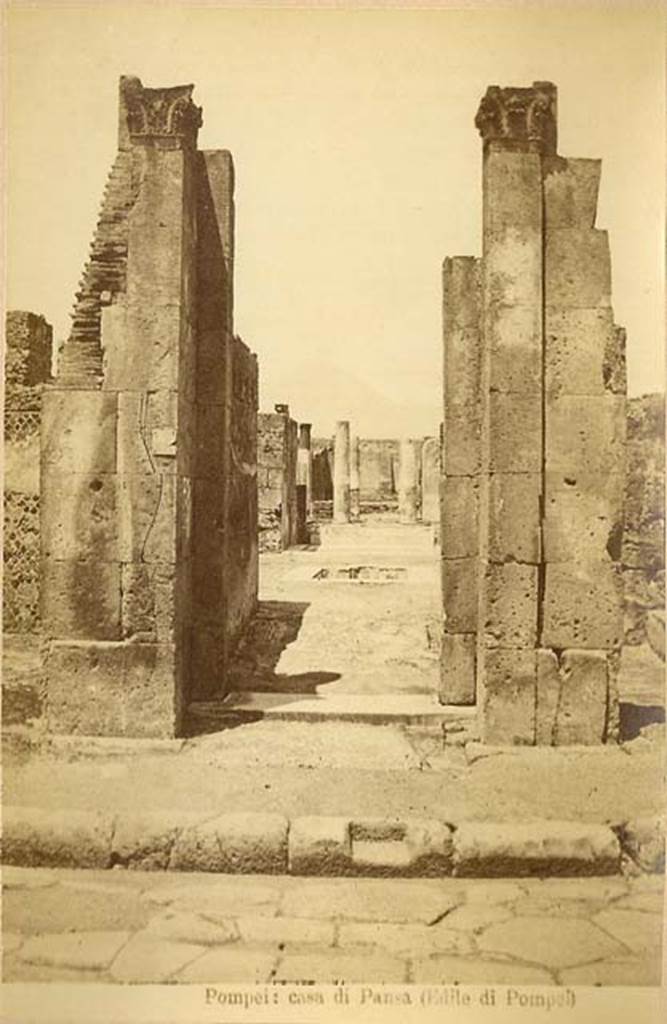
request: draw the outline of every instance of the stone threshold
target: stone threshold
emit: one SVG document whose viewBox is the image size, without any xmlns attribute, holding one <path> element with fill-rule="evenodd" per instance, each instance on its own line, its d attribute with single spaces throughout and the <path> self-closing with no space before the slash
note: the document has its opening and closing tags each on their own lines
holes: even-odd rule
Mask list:
<svg viewBox="0 0 667 1024">
<path fill-rule="evenodd" d="M 543 820 L 523 822 L 453 821 L 422 818 L 350 818 L 339 816 L 307 816 L 290 818 L 273 813 L 195 814 L 188 812 L 129 812 L 111 815 L 93 811 L 46 810 L 34 807 L 8 807 L 4 810 L 2 863 L 16 866 L 188 871 L 370 877 L 577 877 L 664 872 L 664 819 L 659 817 L 612 824 Z"/>
<path fill-rule="evenodd" d="M 404 725 L 437 726 L 452 722 L 473 723 L 478 712 L 475 706 L 442 705 L 434 696 L 426 694 L 385 695 L 347 694 L 320 694 L 305 696 L 297 694 L 282 694 L 249 691 L 232 693 L 219 700 L 194 702 L 188 706 L 188 714 L 194 720 L 224 720 L 227 716 L 243 718 L 315 722 L 335 721 L 384 725 Z"/>
</svg>

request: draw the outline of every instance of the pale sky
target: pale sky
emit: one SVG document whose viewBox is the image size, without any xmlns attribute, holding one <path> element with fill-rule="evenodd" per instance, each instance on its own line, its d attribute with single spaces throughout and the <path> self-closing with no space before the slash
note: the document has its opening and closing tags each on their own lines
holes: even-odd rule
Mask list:
<svg viewBox="0 0 667 1024">
<path fill-rule="evenodd" d="M 262 409 L 287 401 L 296 420 L 313 422 L 315 435 L 330 434 L 336 419 L 348 419 L 363 437 L 434 434 L 441 416 L 441 263 L 445 256 L 481 253 L 481 142 L 472 121 L 487 85 L 529 85 L 535 80 L 552 80 L 559 87 L 559 151 L 562 156 L 603 158 L 598 227 L 610 230 L 615 318 L 628 329 L 629 388 L 632 395 L 663 388 L 664 36 L 661 6 L 636 3 L 631 6 L 441 10 L 279 10 L 105 3 L 74 6 L 15 5 L 8 14 L 7 120 L 9 139 L 7 308 L 42 312 L 53 325 L 56 340 L 66 336 L 73 301 L 116 146 L 118 76 L 134 73 L 149 87 L 195 82 L 195 100 L 205 112 L 199 147 L 231 149 L 236 166 L 236 330 L 259 356 Z"/>
</svg>

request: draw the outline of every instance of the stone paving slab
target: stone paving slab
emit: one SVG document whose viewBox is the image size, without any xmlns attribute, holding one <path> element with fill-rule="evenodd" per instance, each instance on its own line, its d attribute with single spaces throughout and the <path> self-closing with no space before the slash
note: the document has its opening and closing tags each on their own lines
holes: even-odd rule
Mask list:
<svg viewBox="0 0 667 1024">
<path fill-rule="evenodd" d="M 285 876 L 215 876 L 193 873 L 186 878 L 161 872 L 42 870 L 8 867 L 3 870 L 4 908 L 4 980 L 151 983 L 347 982 L 449 984 L 545 984 L 658 985 L 660 980 L 663 879 L 656 877 L 523 880 L 437 879 L 308 879 Z M 539 917 L 526 913 L 526 907 L 540 905 Z M 91 894 L 104 894 L 101 902 L 90 903 Z M 571 915 L 561 915 L 563 903 L 572 909 Z M 128 912 L 133 901 L 141 912 Z M 48 895 L 50 912 L 42 905 Z"/>
</svg>

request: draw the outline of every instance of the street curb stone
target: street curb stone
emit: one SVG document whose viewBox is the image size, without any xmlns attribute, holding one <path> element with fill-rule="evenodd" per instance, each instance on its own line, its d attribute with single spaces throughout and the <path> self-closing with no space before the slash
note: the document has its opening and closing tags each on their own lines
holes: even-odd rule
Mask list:
<svg viewBox="0 0 667 1024">
<path fill-rule="evenodd" d="M 636 869 L 656 874 L 664 871 L 664 822 L 660 817 L 613 825 L 569 821 L 499 822 L 450 822 L 428 819 L 375 819 L 353 820 L 344 817 L 306 816 L 289 819 L 277 814 L 226 814 L 204 817 L 191 814 L 172 815 L 162 811 L 109 817 L 93 811 L 57 812 L 34 807 L 4 808 L 2 863 L 33 867 L 127 868 L 132 869 L 333 876 L 464 877 L 581 876 L 618 874 L 629 857 Z"/>
<path fill-rule="evenodd" d="M 70 811 L 66 813 L 31 807 L 24 808 L 4 807 L 3 814 L 2 863 L 39 867 L 62 867 L 105 868 L 110 867 L 112 838 L 114 827 L 114 819 L 95 812 L 83 811 Z"/>
<path fill-rule="evenodd" d="M 561 876 L 604 875 L 617 873 L 620 869 L 621 853 L 620 844 L 612 829 L 605 825 L 558 821 L 542 821 L 535 823 L 488 824 L 480 822 L 461 824 L 454 834 L 454 874 L 461 877 L 524 876 L 547 874 Z"/>
</svg>

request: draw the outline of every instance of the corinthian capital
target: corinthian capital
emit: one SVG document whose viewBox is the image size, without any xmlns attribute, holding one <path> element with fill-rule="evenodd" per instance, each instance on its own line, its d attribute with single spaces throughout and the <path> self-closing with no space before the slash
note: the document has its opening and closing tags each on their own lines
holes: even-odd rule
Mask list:
<svg viewBox="0 0 667 1024">
<path fill-rule="evenodd" d="M 505 148 L 521 148 L 532 149 L 545 154 L 555 154 L 557 141 L 557 89 L 551 82 L 536 82 L 529 88 L 489 86 L 480 104 L 474 123 L 481 134 L 485 147 L 491 143 L 499 143 Z"/>
<path fill-rule="evenodd" d="M 192 102 L 193 84 L 161 88 L 145 88 L 138 78 L 124 77 L 121 81 L 121 133 L 129 142 L 140 143 L 150 140 L 163 140 L 164 144 L 174 146 L 196 146 L 197 132 L 202 123 L 202 110 Z"/>
</svg>

